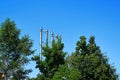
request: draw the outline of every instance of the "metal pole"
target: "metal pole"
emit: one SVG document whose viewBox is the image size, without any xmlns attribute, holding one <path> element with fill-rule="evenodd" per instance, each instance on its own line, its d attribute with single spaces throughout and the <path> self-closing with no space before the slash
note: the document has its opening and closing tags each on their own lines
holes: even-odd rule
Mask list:
<svg viewBox="0 0 120 80">
<path fill-rule="evenodd" d="M 57 41 L 59 37 L 57 33 L 56 37 Z"/>
<path fill-rule="evenodd" d="M 48 30 L 46 30 L 46 45 L 48 45 Z"/>
<path fill-rule="evenodd" d="M 41 61 L 42 59 L 42 26 L 40 29 L 40 54 L 39 54 Z"/>
<path fill-rule="evenodd" d="M 51 35 L 52 39 L 51 41 L 55 40 L 54 39 L 54 34 L 53 31 Z"/>
</svg>

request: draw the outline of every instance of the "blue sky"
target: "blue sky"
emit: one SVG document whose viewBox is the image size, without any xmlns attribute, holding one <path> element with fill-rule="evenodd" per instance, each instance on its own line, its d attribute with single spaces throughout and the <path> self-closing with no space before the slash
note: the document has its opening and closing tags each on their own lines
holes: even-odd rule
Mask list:
<svg viewBox="0 0 120 80">
<path fill-rule="evenodd" d="M 74 51 L 76 43 L 79 39 L 79 37 L 83 35 L 87 37 L 88 40 L 91 35 L 94 35 L 96 38 L 96 44 L 100 46 L 103 53 L 105 53 L 109 59 L 110 64 L 113 64 L 117 70 L 117 74 L 118 72 L 120 75 L 120 59 L 119 57 L 120 55 L 119 51 L 120 45 L 120 1 L 118 0 L 12 0 L 14 1 L 6 0 L 0 0 L 0 23 L 4 22 L 7 17 L 8 19 L 8 17 L 16 23 L 17 27 L 21 29 L 22 31 L 21 35 L 28 34 L 30 37 L 34 42 L 34 44 L 33 49 L 37 49 L 35 54 L 39 54 L 39 30 L 42 25 L 43 29 L 48 29 L 52 31 L 56 34 L 58 34 L 62 35 L 62 39 L 65 46 L 64 51 L 68 52 L 69 54 Z M 27 67 L 33 69 L 33 72 L 29 75 L 34 78 L 39 71 L 35 68 L 35 63 L 31 62 Z"/>
</svg>

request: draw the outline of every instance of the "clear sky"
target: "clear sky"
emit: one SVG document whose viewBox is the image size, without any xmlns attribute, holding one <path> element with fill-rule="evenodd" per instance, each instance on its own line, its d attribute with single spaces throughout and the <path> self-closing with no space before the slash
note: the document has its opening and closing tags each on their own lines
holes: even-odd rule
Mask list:
<svg viewBox="0 0 120 80">
<path fill-rule="evenodd" d="M 30 35 L 30 37 L 34 42 L 34 44 L 33 49 L 37 49 L 35 54 L 39 54 L 39 30 L 42 25 L 43 29 L 48 29 L 52 31 L 56 34 L 58 34 L 62 35 L 62 39 L 64 43 L 65 46 L 64 51 L 68 52 L 69 54 L 74 51 L 76 43 L 79 39 L 79 37 L 83 35 L 87 37 L 87 39 L 92 35 L 94 35 L 96 39 L 96 43 L 101 47 L 101 49 L 109 59 L 109 63 L 113 65 L 114 65 L 117 70 L 117 74 L 118 72 L 120 75 L 120 51 L 119 53 L 120 47 L 120 1 L 118 0 L 0 0 L 0 23 L 4 22 L 7 17 L 14 21 L 18 25 L 16 26 L 22 30 L 22 35 L 26 34 Z M 31 62 L 27 67 L 33 69 L 33 72 L 29 75 L 34 78 L 39 71 L 35 69 L 35 63 Z"/>
</svg>

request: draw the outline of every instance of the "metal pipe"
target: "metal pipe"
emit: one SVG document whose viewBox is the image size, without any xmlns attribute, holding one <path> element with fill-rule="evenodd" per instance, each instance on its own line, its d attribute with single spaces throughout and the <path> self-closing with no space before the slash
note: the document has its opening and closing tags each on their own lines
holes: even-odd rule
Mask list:
<svg viewBox="0 0 120 80">
<path fill-rule="evenodd" d="M 41 61 L 42 59 L 42 26 L 40 29 L 40 54 L 39 54 Z"/>
<path fill-rule="evenodd" d="M 46 30 L 46 45 L 48 45 L 48 30 Z"/>
</svg>

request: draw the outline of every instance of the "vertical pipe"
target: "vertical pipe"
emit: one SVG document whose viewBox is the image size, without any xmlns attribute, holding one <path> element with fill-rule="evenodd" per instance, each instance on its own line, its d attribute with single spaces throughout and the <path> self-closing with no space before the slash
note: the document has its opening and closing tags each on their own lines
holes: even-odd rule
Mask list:
<svg viewBox="0 0 120 80">
<path fill-rule="evenodd" d="M 56 37 L 57 41 L 59 37 L 57 33 Z"/>
<path fill-rule="evenodd" d="M 48 45 L 48 30 L 46 30 L 46 45 Z"/>
<path fill-rule="evenodd" d="M 49 29 L 49 31 L 50 39 L 49 37 L 50 41 L 49 43 L 51 47 L 51 31 Z"/>
<path fill-rule="evenodd" d="M 42 61 L 42 26 L 40 29 L 40 52 L 39 56 Z"/>
<path fill-rule="evenodd" d="M 54 33 L 52 31 L 51 38 L 52 36 L 52 42 L 54 39 Z"/>
</svg>

